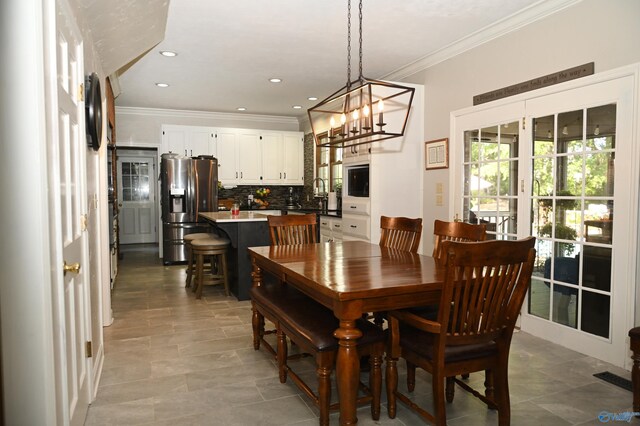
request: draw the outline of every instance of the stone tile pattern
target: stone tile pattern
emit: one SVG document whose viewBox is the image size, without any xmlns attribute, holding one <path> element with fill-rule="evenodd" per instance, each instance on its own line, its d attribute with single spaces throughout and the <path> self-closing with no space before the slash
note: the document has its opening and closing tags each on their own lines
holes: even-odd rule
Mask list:
<svg viewBox="0 0 640 426">
<path fill-rule="evenodd" d="M 254 351 L 252 347 L 250 303 L 224 296 L 219 287 L 205 287 L 202 300 L 196 300 L 192 292 L 184 287 L 185 274 L 183 266 L 163 266 L 155 248 L 138 250 L 133 246 L 123 246 L 124 253 L 112 298 L 115 322 L 105 329 L 105 363 L 96 398 L 91 405 L 85 425 L 288 425 L 318 425 L 318 412 L 292 383 L 280 384 L 274 360 L 264 350 Z M 608 370 L 629 379 L 629 372 L 518 331 L 514 337 L 510 361 L 510 388 L 513 425 L 598 425 L 598 413 L 604 411 L 616 413 L 631 411 L 631 393 L 593 377 L 594 373 Z M 497 412 L 488 409 L 477 399 L 458 389 L 453 403 L 447 406 L 449 425 L 497 425 Z M 397 419 L 389 419 L 386 413 L 386 396 L 383 391 L 382 415 L 378 422 L 372 422 L 368 406 L 358 410 L 359 425 L 417 425 L 426 423 L 399 403 Z M 429 375 L 419 370 L 413 399 L 427 407 L 431 407 L 431 384 Z M 307 358 L 299 361 L 298 369 L 311 384 L 315 377 L 313 361 Z M 475 372 L 468 380 L 482 390 L 484 375 Z M 400 362 L 400 386 L 405 387 L 403 363 Z M 338 424 L 338 413 L 332 413 L 331 424 Z"/>
</svg>

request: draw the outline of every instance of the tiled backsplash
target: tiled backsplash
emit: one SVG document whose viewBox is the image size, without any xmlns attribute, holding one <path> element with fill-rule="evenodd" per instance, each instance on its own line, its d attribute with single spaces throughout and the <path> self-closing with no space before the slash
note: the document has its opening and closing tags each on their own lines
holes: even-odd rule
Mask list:
<svg viewBox="0 0 640 426">
<path fill-rule="evenodd" d="M 314 178 L 314 154 L 315 146 L 312 133 L 305 134 L 304 143 L 304 186 L 292 186 L 295 201 L 297 199 L 303 208 L 314 208 L 318 207 L 318 200 L 314 200 L 313 193 L 312 182 Z M 268 188 L 272 191 L 267 198 L 270 205 L 276 208 L 283 208 L 286 204 L 290 186 L 279 186 L 252 185 L 248 186 L 241 186 L 231 189 L 221 189 L 219 192 L 219 198 L 229 198 L 241 203 L 241 206 L 247 206 L 248 195 L 253 194 L 256 198 L 256 190 L 259 188 Z"/>
</svg>

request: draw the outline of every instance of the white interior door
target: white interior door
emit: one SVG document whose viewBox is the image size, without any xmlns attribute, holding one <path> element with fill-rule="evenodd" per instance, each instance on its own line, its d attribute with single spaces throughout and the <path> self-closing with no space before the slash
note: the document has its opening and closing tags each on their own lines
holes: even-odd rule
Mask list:
<svg viewBox="0 0 640 426">
<path fill-rule="evenodd" d="M 58 413 L 58 423 L 63 424 L 83 424 L 90 400 L 90 382 L 91 360 L 87 355 L 87 342 L 91 340 L 89 308 L 90 292 L 88 284 L 89 258 L 88 252 L 86 182 L 86 141 L 84 127 L 83 85 L 84 81 L 83 46 L 80 32 L 73 20 L 73 16 L 65 0 L 56 0 L 56 25 L 55 42 L 48 43 L 52 50 L 49 60 L 51 67 L 57 70 L 57 81 L 52 90 L 51 114 L 56 123 L 53 141 L 48 151 L 50 170 L 49 178 L 52 194 L 50 199 L 52 207 L 52 249 L 54 260 L 64 272 L 55 275 L 52 292 L 53 297 L 55 358 Z"/>
<path fill-rule="evenodd" d="M 156 219 L 156 169 L 156 153 L 154 152 L 120 150 L 117 161 L 118 179 L 119 221 L 119 240 L 121 244 L 154 243 L 158 241 Z"/>
<path fill-rule="evenodd" d="M 603 78 L 590 84 L 501 105 L 474 108 L 454 118 L 452 154 L 454 164 L 452 170 L 454 214 L 469 222 L 487 224 L 489 238 L 510 239 L 533 235 L 537 237 L 537 259 L 530 290 L 522 312 L 522 329 L 535 335 L 622 367 L 628 360 L 625 336 L 633 321 L 633 304 L 635 288 L 636 231 L 638 180 L 638 150 L 633 147 L 633 78 L 628 76 L 614 79 Z"/>
</svg>

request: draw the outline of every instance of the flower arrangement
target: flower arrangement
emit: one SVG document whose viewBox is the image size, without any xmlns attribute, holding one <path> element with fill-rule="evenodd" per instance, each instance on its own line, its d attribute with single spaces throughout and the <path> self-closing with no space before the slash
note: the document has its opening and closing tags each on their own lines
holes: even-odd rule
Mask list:
<svg viewBox="0 0 640 426">
<path fill-rule="evenodd" d="M 270 193 L 271 192 L 269 188 L 258 188 L 256 191 L 256 197 L 254 201 L 259 207 L 260 208 L 266 208 L 269 204 L 269 202 L 265 200 Z"/>
</svg>

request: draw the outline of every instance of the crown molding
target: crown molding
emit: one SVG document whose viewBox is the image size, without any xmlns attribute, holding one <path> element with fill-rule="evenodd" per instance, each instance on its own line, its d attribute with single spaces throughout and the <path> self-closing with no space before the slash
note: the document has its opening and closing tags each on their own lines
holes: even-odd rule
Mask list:
<svg viewBox="0 0 640 426">
<path fill-rule="evenodd" d="M 426 69 L 481 45 L 560 11 L 581 2 L 583 0 L 542 0 L 497 22 L 492 24 L 411 63 L 389 73 L 381 77 L 380 79 L 401 80 Z"/>
<path fill-rule="evenodd" d="M 116 113 L 122 115 L 137 115 L 159 117 L 184 118 L 214 119 L 243 121 L 248 122 L 272 123 L 283 124 L 298 125 L 298 118 L 294 117 L 248 114 L 216 112 L 170 109 L 131 107 L 116 107 Z"/>
</svg>

